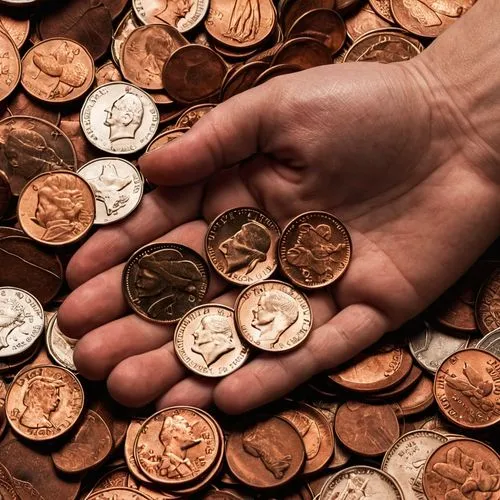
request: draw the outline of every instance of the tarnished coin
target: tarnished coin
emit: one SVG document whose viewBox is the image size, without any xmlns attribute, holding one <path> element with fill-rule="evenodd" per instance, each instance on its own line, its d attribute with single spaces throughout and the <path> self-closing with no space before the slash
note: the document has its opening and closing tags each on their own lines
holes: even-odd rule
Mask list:
<svg viewBox="0 0 500 500">
<path fill-rule="evenodd" d="M 500 358 L 500 327 L 491 332 L 481 339 L 479 341 L 476 345 L 476 349 L 481 349 L 489 352 Z"/>
<path fill-rule="evenodd" d="M 292 1 L 286 0 L 288 1 L 280 1 L 278 7 L 279 18 L 284 31 L 287 32 L 297 19 L 311 10 L 320 8 L 332 10 L 336 8 L 338 2 L 335 0 L 308 0 Z"/>
<path fill-rule="evenodd" d="M 500 327 L 500 269 L 497 269 L 490 275 L 481 288 L 475 302 L 475 313 L 477 325 L 483 335 L 484 335 Z"/>
<path fill-rule="evenodd" d="M 165 24 L 154 24 L 135 29 L 124 42 L 121 53 L 120 66 L 125 79 L 146 90 L 162 90 L 162 68 L 167 60 L 175 50 L 189 43 L 173 26 Z"/>
<path fill-rule="evenodd" d="M 111 46 L 111 52 L 112 58 L 116 65 L 120 66 L 122 48 L 129 35 L 136 29 L 140 27 L 140 23 L 132 9 L 123 18 L 113 34 Z"/>
<path fill-rule="evenodd" d="M 24 290 L 13 287 L 0 287 L 0 358 L 11 358 L 27 351 L 33 346 L 40 337 L 44 328 L 44 314 L 43 309 L 39 301 L 32 295 Z"/>
<path fill-rule="evenodd" d="M 88 408 L 79 423 L 75 433 L 68 442 L 56 451 L 52 452 L 52 459 L 56 468 L 61 471 L 67 473 L 80 473 L 86 471 L 99 465 L 108 457 L 112 450 L 113 446 L 113 439 L 110 431 L 106 424 L 100 416 Z"/>
<path fill-rule="evenodd" d="M 270 66 L 279 65 L 294 65 L 303 70 L 323 65 L 331 64 L 332 58 L 330 49 L 321 42 L 316 39 L 308 37 L 302 37 L 289 40 L 283 44 L 275 55 Z"/>
<path fill-rule="evenodd" d="M 21 63 L 19 53 L 16 44 L 6 31 L 0 30 L 0 49 L 2 56 L 2 70 L 0 76 L 0 101 L 4 100 L 12 93 L 19 82 L 21 77 Z"/>
<path fill-rule="evenodd" d="M 412 415 L 423 412 L 434 403 L 433 382 L 426 376 L 420 378 L 416 385 L 411 390 L 407 395 L 398 400 L 398 408 L 402 415 L 406 417 Z"/>
<path fill-rule="evenodd" d="M 162 133 L 153 139 L 147 148 L 146 152 L 150 152 L 160 148 L 165 145 L 174 140 L 180 137 L 190 129 L 188 128 L 174 128 L 176 129 L 169 130 Z"/>
<path fill-rule="evenodd" d="M 175 487 L 180 487 L 194 480 L 199 479 L 213 467 L 220 456 L 223 445 L 215 421 L 207 414 L 190 407 L 178 406 L 164 409 L 154 414 L 145 421 L 137 436 L 134 447 L 134 451 L 136 462 L 143 474 L 154 482 Z"/>
<path fill-rule="evenodd" d="M 389 500 L 406 500 L 399 486 L 392 477 L 380 470 L 367 466 L 353 466 L 339 472 L 327 480 L 320 493 L 318 500 L 329 500 L 354 498 L 358 499 L 369 498 Z"/>
<path fill-rule="evenodd" d="M 291 282 L 300 287 L 311 289 L 319 288 L 330 285 L 341 277 L 347 268 L 352 255 L 352 245 L 348 231 L 341 222 L 330 214 L 325 212 L 307 212 L 293 219 L 284 230 L 279 245 L 279 260 L 282 271 Z"/>
<path fill-rule="evenodd" d="M 64 434 L 74 426 L 79 418 L 84 406 L 84 391 L 79 381 L 69 370 L 51 365 L 40 365 L 21 371 L 10 385 L 6 400 L 6 412 L 9 423 L 16 432 L 27 439 L 35 441 L 47 441 L 58 437 Z"/>
<path fill-rule="evenodd" d="M 241 367 L 246 361 L 249 355 L 249 350 L 247 346 L 242 344 L 236 330 L 234 318 L 234 310 L 226 306 L 215 304 L 207 304 L 191 309 L 179 322 L 176 327 L 173 341 L 176 354 L 183 364 L 196 374 L 209 377 L 220 377 L 228 375 Z"/>
<path fill-rule="evenodd" d="M 114 487 L 106 489 L 97 491 L 86 498 L 86 500 L 151 500 L 149 496 L 140 492 L 136 489 L 129 488 L 125 487 Z"/>
<path fill-rule="evenodd" d="M 426 463 L 422 479 L 425 498 L 429 500 L 453 499 L 468 498 L 474 499 L 486 498 L 491 500 L 498 499 L 500 494 L 500 456 L 491 448 L 485 444 L 475 440 L 462 438 L 463 439 L 454 439 L 436 449 L 429 457 Z"/>
<path fill-rule="evenodd" d="M 180 116 L 176 123 L 176 128 L 190 128 L 205 115 L 215 107 L 215 104 L 201 104 L 189 108 Z"/>
<path fill-rule="evenodd" d="M 40 243 L 57 246 L 73 243 L 84 237 L 92 227 L 95 217 L 95 199 L 91 188 L 87 182 L 75 173 L 67 171 L 56 171 L 41 174 L 30 181 L 20 194 L 18 205 L 18 217 L 20 225 L 27 235 Z"/>
<path fill-rule="evenodd" d="M 59 329 L 57 321 L 57 314 L 54 314 L 50 320 L 46 328 L 46 344 L 50 355 L 57 364 L 65 368 L 75 372 L 77 371 L 73 358 L 73 352 L 77 341 L 66 337 Z"/>
<path fill-rule="evenodd" d="M 119 82 L 113 82 L 97 88 L 88 96 L 81 110 L 81 125 L 87 139 L 95 146 L 104 151 L 115 154 L 130 154 L 138 151 L 145 147 L 155 135 L 159 124 L 159 112 L 153 100 L 146 92 L 130 84 Z"/>
<path fill-rule="evenodd" d="M 242 483 L 255 488 L 271 488 L 284 485 L 293 479 L 302 469 L 305 459 L 305 452 L 303 442 L 296 429 L 285 420 L 279 417 L 263 417 L 231 433 L 228 438 L 226 450 L 226 460 L 231 473 Z"/>
<path fill-rule="evenodd" d="M 129 472 L 133 475 L 140 481 L 147 484 L 153 484 L 139 469 L 135 460 L 134 451 L 134 447 L 135 441 L 144 421 L 145 420 L 132 419 L 128 427 L 125 438 L 124 449 L 125 461 Z"/>
<path fill-rule="evenodd" d="M 30 29 L 30 20 L 21 18 L 13 17 L 9 16 L 3 13 L 0 17 L 0 30 L 1 30 L 9 34 L 12 39 L 19 50 L 23 45 L 28 37 Z"/>
<path fill-rule="evenodd" d="M 370 5 L 375 12 L 380 16 L 390 23 L 395 24 L 395 21 L 391 11 L 390 4 L 390 0 L 368 0 Z"/>
<path fill-rule="evenodd" d="M 12 200 L 12 194 L 7 174 L 0 170 L 0 220 L 6 215 L 9 209 L 11 198 Z"/>
<path fill-rule="evenodd" d="M 52 124 L 41 119 L 25 116 L 14 116 L 0 120 L 0 169 L 8 175 L 11 188 L 14 195 L 19 195 L 25 184 L 39 174 L 61 169 L 76 170 L 76 156 L 74 147 L 63 131 Z"/>
<path fill-rule="evenodd" d="M 282 352 L 294 349 L 305 341 L 312 328 L 313 318 L 309 302 L 303 294 L 287 283 L 275 280 L 268 280 L 251 285 L 242 291 L 235 302 L 235 315 L 237 328 L 239 332 L 248 343 L 261 350 L 273 352 Z"/>
<path fill-rule="evenodd" d="M 123 77 L 119 70 L 116 66 L 113 61 L 108 61 L 96 69 L 96 73 L 95 77 L 96 81 L 96 86 L 100 86 L 104 85 L 108 83 L 119 81 L 123 81 Z"/>
<path fill-rule="evenodd" d="M 442 363 L 436 375 L 434 383 L 434 393 L 439 409 L 449 420 L 460 427 L 471 429 L 478 429 L 490 427 L 500 422 L 500 359 L 488 352 L 477 349 L 466 349 L 454 353 Z"/>
<path fill-rule="evenodd" d="M 302 70 L 299 66 L 292 64 L 277 64 L 273 65 L 266 70 L 261 73 L 254 82 L 254 86 L 258 86 L 276 77 L 286 75 L 300 71 Z"/>
<path fill-rule="evenodd" d="M 22 72 L 21 83 L 25 90 L 34 97 L 49 103 L 63 103 L 73 101 L 82 97 L 90 88 L 94 81 L 95 69 L 92 57 L 85 47 L 78 43 L 66 38 L 55 38 L 39 42 L 27 52 L 22 60 Z"/>
<path fill-rule="evenodd" d="M 178 321 L 188 311 L 202 302 L 208 287 L 209 275 L 208 266 L 202 257 L 193 250 L 182 245 L 170 243 L 158 243 L 145 246 L 135 252 L 128 261 L 123 272 L 123 289 L 126 300 L 132 309 L 143 318 L 160 323 L 172 323 Z"/>
<path fill-rule="evenodd" d="M 448 442 L 448 438 L 437 432 L 425 430 L 417 430 L 405 434 L 387 451 L 382 462 L 381 469 L 395 479 L 401 488 L 405 500 L 421 500 L 425 498 L 422 483 L 422 477 L 425 463 L 430 454 L 439 447 Z"/>
<path fill-rule="evenodd" d="M 217 217 L 210 225 L 207 231 L 205 242 L 206 253 L 210 262 L 216 271 L 225 279 L 234 284 L 245 286 L 269 278 L 277 268 L 277 247 L 281 232 L 278 224 L 263 212 L 253 208 L 235 208 L 227 211 Z"/>
<path fill-rule="evenodd" d="M 117 19 L 124 11 L 128 4 L 128 0 L 101 0 L 104 5 L 106 6 L 110 13 L 113 20 Z"/>
<path fill-rule="evenodd" d="M 224 101 L 253 87 L 257 78 L 269 67 L 269 63 L 261 61 L 255 61 L 243 65 L 235 70 L 235 71 L 226 75 L 221 92 L 221 101 Z"/>
<path fill-rule="evenodd" d="M 119 487 L 127 487 L 127 481 L 129 474 L 130 476 L 127 466 L 126 466 L 113 469 L 101 476 L 93 488 L 89 495 L 89 496 L 98 492 L 105 489 Z"/>
<path fill-rule="evenodd" d="M 392 25 L 374 12 L 370 5 L 365 5 L 353 15 L 346 19 L 345 25 L 346 23 L 347 32 L 351 40 L 355 41 L 373 30 L 383 28 L 387 28 Z"/>
<path fill-rule="evenodd" d="M 4 112 L 0 114 L 1 119 L 7 118 L 18 115 L 39 118 L 58 126 L 61 117 L 60 113 L 57 109 L 33 98 L 21 89 L 19 89 L 16 93 L 12 95 L 8 101 Z"/>
<path fill-rule="evenodd" d="M 374 457 L 384 454 L 399 437 L 400 431 L 397 416 L 390 405 L 372 405 L 354 401 L 348 401 L 338 408 L 335 419 L 335 433 L 345 447 L 361 456 Z"/>
<path fill-rule="evenodd" d="M 92 160 L 80 168 L 77 173 L 88 182 L 94 193 L 96 201 L 96 209 L 95 224 L 109 224 L 120 220 L 131 214 L 137 207 L 142 199 L 144 188 L 142 176 L 135 166 L 126 160 L 114 157 L 106 157 Z"/>
</svg>

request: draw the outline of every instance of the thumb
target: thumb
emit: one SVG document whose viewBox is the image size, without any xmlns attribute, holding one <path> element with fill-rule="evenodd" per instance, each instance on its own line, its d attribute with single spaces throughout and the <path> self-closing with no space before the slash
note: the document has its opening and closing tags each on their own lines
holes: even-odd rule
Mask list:
<svg viewBox="0 0 500 500">
<path fill-rule="evenodd" d="M 146 154 L 140 158 L 139 165 L 145 176 L 154 184 L 171 186 L 189 184 L 206 178 L 219 169 L 233 165 L 250 157 L 264 148 L 263 139 L 269 137 L 267 131 L 272 129 L 269 108 L 270 103 L 275 102 L 276 86 L 271 82 L 240 94 L 214 108 L 182 136 L 159 149 Z"/>
</svg>

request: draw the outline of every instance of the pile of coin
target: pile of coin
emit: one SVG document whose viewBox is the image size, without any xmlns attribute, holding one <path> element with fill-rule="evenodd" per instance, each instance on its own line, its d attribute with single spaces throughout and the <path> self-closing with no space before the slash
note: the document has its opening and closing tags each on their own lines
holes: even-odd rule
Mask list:
<svg viewBox="0 0 500 500">
<path fill-rule="evenodd" d="M 364 61 L 391 62 L 409 60 L 469 9 L 475 1 L 433 2 L 417 0 L 160 0 L 71 0 L 67 1 L 1 0 L 0 15 L 0 272 L 0 496 L 11 500 L 64 500 L 269 499 L 500 499 L 500 468 L 498 426 L 500 415 L 500 262 L 495 244 L 456 285 L 420 316 L 332 373 L 318 375 L 282 400 L 239 417 L 188 407 L 128 410 L 111 401 L 104 385 L 81 378 L 72 359 L 75 343 L 58 329 L 57 308 L 68 292 L 63 269 L 80 244 L 98 227 L 128 218 L 151 188 L 135 164 L 138 156 L 178 138 L 219 103 L 277 76 L 325 64 Z M 130 257 L 123 276 L 124 295 L 133 311 L 151 322 L 176 325 L 174 351 L 185 366 L 200 377 L 222 377 L 234 372 L 260 350 L 278 354 L 299 347 L 311 329 L 312 317 L 307 295 L 342 278 L 353 250 L 346 229 L 333 215 L 314 211 L 299 216 L 282 229 L 266 213 L 246 207 L 229 210 L 211 222 L 206 235 L 204 256 L 181 244 L 159 243 L 143 247 Z M 238 292 L 233 307 L 206 303 L 205 295 L 212 270 Z"/>
</svg>

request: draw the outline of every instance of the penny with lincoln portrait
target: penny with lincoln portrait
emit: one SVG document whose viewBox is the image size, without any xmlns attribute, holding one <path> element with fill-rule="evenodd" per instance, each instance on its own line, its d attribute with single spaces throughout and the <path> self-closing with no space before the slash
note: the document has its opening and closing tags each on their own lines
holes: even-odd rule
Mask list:
<svg viewBox="0 0 500 500">
<path fill-rule="evenodd" d="M 222 444 L 217 425 L 213 418 L 204 412 L 199 412 L 197 409 L 185 406 L 178 406 L 164 409 L 149 417 L 143 424 L 136 438 L 134 446 L 135 461 L 142 473 L 152 481 L 177 488 L 201 478 L 212 469 L 220 455 Z"/>
<path fill-rule="evenodd" d="M 279 245 L 279 260 L 282 271 L 292 283 L 303 288 L 312 289 L 328 286 L 340 278 L 346 270 L 351 258 L 352 246 L 349 234 L 342 222 L 327 212 L 306 212 L 293 219 L 284 230 Z"/>
<path fill-rule="evenodd" d="M 211 377 L 220 377 L 228 375 L 242 366 L 246 361 L 249 355 L 249 350 L 247 346 L 242 344 L 236 330 L 234 319 L 234 310 L 226 306 L 215 304 L 206 304 L 192 309 L 180 320 L 176 327 L 173 341 L 176 354 L 183 364 L 190 370 L 199 375 Z"/>
<path fill-rule="evenodd" d="M 207 291 L 209 279 L 209 271 L 208 266 L 202 257 L 193 250 L 185 246 L 171 243 L 154 243 L 141 248 L 132 255 L 124 268 L 122 284 L 125 297 L 130 307 L 139 315 L 145 319 L 156 322 L 168 324 L 176 322 L 190 310 L 201 303 Z"/>
<path fill-rule="evenodd" d="M 282 352 L 294 349 L 305 341 L 311 330 L 313 321 L 310 305 L 306 297 L 302 293 L 286 283 L 275 280 L 268 280 L 251 285 L 242 291 L 236 300 L 235 307 L 235 315 L 237 328 L 239 332 L 247 342 L 258 349 L 273 352 Z"/>
<path fill-rule="evenodd" d="M 35 441 L 47 441 L 58 437 L 69 431 L 75 424 L 79 418 L 84 406 L 84 391 L 79 381 L 70 371 L 63 368 L 51 365 L 42 365 L 23 370 L 17 375 L 11 384 L 8 391 L 5 405 L 8 422 L 15 432 L 27 439 Z"/>
<path fill-rule="evenodd" d="M 281 232 L 277 223 L 261 211 L 253 208 L 236 208 L 227 211 L 218 216 L 210 225 L 206 234 L 205 247 L 207 256 L 214 269 L 225 279 L 234 284 L 246 286 L 269 278 L 277 268 L 277 247 Z"/>
<path fill-rule="evenodd" d="M 53 246 L 60 246 L 76 242 L 85 236 L 91 228 L 94 222 L 96 209 L 94 195 L 90 186 L 86 181 L 75 173 L 61 170 L 42 174 L 31 180 L 25 187 L 20 195 L 18 205 L 18 217 L 21 227 L 27 235 L 40 243 Z"/>
</svg>

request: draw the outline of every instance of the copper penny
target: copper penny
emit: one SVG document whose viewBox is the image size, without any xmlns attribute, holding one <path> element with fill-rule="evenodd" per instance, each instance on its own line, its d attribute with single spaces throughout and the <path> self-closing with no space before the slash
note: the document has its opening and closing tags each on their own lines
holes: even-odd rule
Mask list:
<svg viewBox="0 0 500 500">
<path fill-rule="evenodd" d="M 500 269 L 497 269 L 490 275 L 481 288 L 475 302 L 475 313 L 476 323 L 483 336 L 494 330 L 500 327 Z"/>
<path fill-rule="evenodd" d="M 225 212 L 212 221 L 207 231 L 205 242 L 205 249 L 209 261 L 217 272 L 225 279 L 234 284 L 242 286 L 249 285 L 268 278 L 273 274 L 277 267 L 277 247 L 281 232 L 278 224 L 263 212 L 253 208 L 235 208 Z"/>
<path fill-rule="evenodd" d="M 141 26 L 139 21 L 131 9 L 123 18 L 117 27 L 113 34 L 111 46 L 111 53 L 114 63 L 120 67 L 120 63 L 123 45 L 128 37 L 133 31 Z"/>
<path fill-rule="evenodd" d="M 268 280 L 251 285 L 242 291 L 235 302 L 235 310 L 236 324 L 239 332 L 248 343 L 260 350 L 272 352 L 284 352 L 295 348 L 305 341 L 312 328 L 313 321 L 311 308 L 306 296 L 287 283 L 275 280 Z"/>
<path fill-rule="evenodd" d="M 126 481 L 126 487 L 136 490 L 143 494 L 147 496 L 149 500 L 176 500 L 182 498 L 182 495 L 173 494 L 169 492 L 164 491 L 157 486 L 155 486 L 153 482 L 144 483 L 146 482 L 136 480 L 135 477 L 130 474 L 128 474 Z"/>
<path fill-rule="evenodd" d="M 9 34 L 12 39 L 19 50 L 23 46 L 28 37 L 30 29 L 30 20 L 10 16 L 3 14 L 0 17 L 0 30 L 5 32 Z"/>
<path fill-rule="evenodd" d="M 129 469 L 126 467 L 118 467 L 104 474 L 98 481 L 93 488 L 90 494 L 93 494 L 105 489 L 116 487 L 127 487 L 127 481 L 129 474 Z"/>
<path fill-rule="evenodd" d="M 167 243 L 158 243 L 145 246 L 135 252 L 128 261 L 123 272 L 123 288 L 126 300 L 131 308 L 140 316 L 151 321 L 168 324 L 176 322 L 188 311 L 202 302 L 208 288 L 209 274 L 208 266 L 202 257 L 193 250 L 182 245 Z"/>
<path fill-rule="evenodd" d="M 27 116 L 14 116 L 0 121 L 0 169 L 8 175 L 11 188 L 14 195 L 19 195 L 25 184 L 39 174 L 62 169 L 74 170 L 76 166 L 76 160 L 75 151 L 71 142 L 62 130 L 50 123 L 40 119 Z"/>
<path fill-rule="evenodd" d="M 96 73 L 95 77 L 96 81 L 96 86 L 99 86 L 116 81 L 122 81 L 123 77 L 120 71 L 113 61 L 108 61 L 96 69 Z"/>
<path fill-rule="evenodd" d="M 215 464 L 220 454 L 222 443 L 217 429 L 217 425 L 209 415 L 198 411 L 194 408 L 178 406 L 167 408 L 158 412 L 146 420 L 140 430 L 135 441 L 134 450 L 136 462 L 143 474 L 154 482 L 175 487 L 179 487 L 198 479 L 210 470 Z"/>
<path fill-rule="evenodd" d="M 417 366 L 413 365 L 408 375 L 400 382 L 396 385 L 389 389 L 385 391 L 376 393 L 371 396 L 374 400 L 375 398 L 379 401 L 389 398 L 393 398 L 398 397 L 408 392 L 408 390 L 414 387 L 422 377 L 423 374 L 421 369 Z"/>
<path fill-rule="evenodd" d="M 293 479 L 302 469 L 305 459 L 305 452 L 302 439 L 294 427 L 285 420 L 274 415 L 273 417 L 262 418 L 230 434 L 226 449 L 226 460 L 232 474 L 242 483 L 254 488 L 271 488 L 284 485 Z"/>
<path fill-rule="evenodd" d="M 454 439 L 436 449 L 429 457 L 426 462 L 422 480 L 425 497 L 430 500 L 470 498 L 475 499 L 485 498 L 497 500 L 500 496 L 500 457 L 492 448 L 476 440 L 461 438 L 463 439 Z"/>
<path fill-rule="evenodd" d="M 272 61 L 272 66 L 280 64 L 292 64 L 297 66 L 303 70 L 323 65 L 331 64 L 332 61 L 330 49 L 321 42 L 313 38 L 304 37 L 288 40 L 279 50 Z"/>
<path fill-rule="evenodd" d="M 67 171 L 55 171 L 41 174 L 30 181 L 20 194 L 18 206 L 18 218 L 22 228 L 28 236 L 41 243 L 53 246 L 58 246 L 76 242 L 85 236 L 91 228 L 95 218 L 96 211 L 94 195 L 91 188 L 87 182 L 75 173 Z"/>
<path fill-rule="evenodd" d="M 390 0 L 368 0 L 371 7 L 376 13 L 390 23 L 395 25 L 395 21 L 391 11 Z"/>
<path fill-rule="evenodd" d="M 106 6 L 110 13 L 113 20 L 117 19 L 124 11 L 128 4 L 128 0 L 101 0 L 104 5 Z"/>
<path fill-rule="evenodd" d="M 345 23 L 346 24 L 347 32 L 351 40 L 355 41 L 364 35 L 375 29 L 391 27 L 391 24 L 374 12 L 370 5 L 365 5 L 355 14 L 347 19 Z"/>
<path fill-rule="evenodd" d="M 333 455 L 335 447 L 333 430 L 328 420 L 320 411 L 313 407 L 304 403 L 295 403 L 287 402 L 285 405 L 285 410 L 280 411 L 277 415 L 283 418 L 293 426 L 302 438 L 306 455 L 306 460 L 304 465 L 303 474 L 311 474 L 319 471 L 325 467 L 329 462 Z"/>
<path fill-rule="evenodd" d="M 106 489 L 98 491 L 85 498 L 88 500 L 152 500 L 148 496 L 138 491 L 139 490 L 123 487 L 113 487 Z"/>
<path fill-rule="evenodd" d="M 234 319 L 234 310 L 226 306 L 215 304 L 207 304 L 191 309 L 179 322 L 176 327 L 173 342 L 177 356 L 186 367 L 198 375 L 209 377 L 220 377 L 228 375 L 241 367 L 246 361 L 249 355 L 249 350 L 247 346 L 242 344 L 236 330 Z"/>
<path fill-rule="evenodd" d="M 403 416 L 407 417 L 408 416 L 423 412 L 427 409 L 434 403 L 433 382 L 427 377 L 425 376 L 420 378 L 420 379 L 410 392 L 404 397 L 398 400 L 398 404 Z"/>
<path fill-rule="evenodd" d="M 0 271 L 0 281 L 3 286 L 10 286 L 24 289 L 36 297 L 42 305 L 48 304 L 58 293 L 63 283 L 64 277 L 63 268 L 59 257 L 54 253 L 38 245 L 29 238 L 21 236 L 10 236 L 0 239 L 0 260 L 2 264 Z"/>
<path fill-rule="evenodd" d="M 221 88 L 227 69 L 224 60 L 210 48 L 199 45 L 187 45 L 176 50 L 169 58 L 163 68 L 163 86 L 169 97 L 176 102 L 187 104 L 206 100 L 218 94 Z"/>
<path fill-rule="evenodd" d="M 276 64 L 261 73 L 254 82 L 254 86 L 260 85 L 276 77 L 290 74 L 301 70 L 301 68 L 294 64 Z"/>
<path fill-rule="evenodd" d="M 466 349 L 453 354 L 443 362 L 436 375 L 434 383 L 434 393 L 439 409 L 449 420 L 460 427 L 471 429 L 478 429 L 490 427 L 500 422 L 500 359 L 490 353 L 477 349 Z"/>
<path fill-rule="evenodd" d="M 287 32 L 295 22 L 298 19 L 303 15 L 312 10 L 319 9 L 329 9 L 331 10 L 336 8 L 336 0 L 297 0 L 293 1 L 288 1 L 284 2 L 282 7 L 280 10 L 280 15 L 281 23 L 285 32 Z"/>
<path fill-rule="evenodd" d="M 11 188 L 10 187 L 9 180 L 7 176 L 4 172 L 0 170 L 0 220 L 7 214 L 12 196 Z"/>
<path fill-rule="evenodd" d="M 311 289 L 319 288 L 330 285 L 341 277 L 347 268 L 352 254 L 352 245 L 348 231 L 341 222 L 330 214 L 325 212 L 307 212 L 293 219 L 284 229 L 279 246 L 279 260 L 282 271 L 291 282 L 300 287 Z"/>
<path fill-rule="evenodd" d="M 61 471 L 67 473 L 78 473 L 86 471 L 97 466 L 103 462 L 112 451 L 113 439 L 109 429 L 101 417 L 96 413 L 88 409 L 83 416 L 77 427 L 75 434 L 59 450 L 52 452 L 52 459 L 56 468 Z"/>
<path fill-rule="evenodd" d="M 378 456 L 386 452 L 399 437 L 400 433 L 399 425 L 397 417 L 394 411 L 390 405 L 371 405 L 354 401 L 349 401 L 339 407 L 336 414 L 335 423 L 335 433 L 342 443 L 346 447 L 353 452 L 363 456 L 372 457 Z"/>
<path fill-rule="evenodd" d="M 409 373 L 412 367 L 412 359 L 410 354 L 403 348 L 389 344 L 384 344 L 360 354 L 344 367 L 329 375 L 330 379 L 336 383 L 347 389 L 362 392 L 375 392 L 389 389 L 402 381 Z"/>
<path fill-rule="evenodd" d="M 268 62 L 259 61 L 256 61 L 245 64 L 238 68 L 233 72 L 227 75 L 223 83 L 221 94 L 221 101 L 224 101 L 253 87 L 256 79 L 259 77 L 262 72 L 266 70 L 269 66 Z"/>
<path fill-rule="evenodd" d="M 4 100 L 12 93 L 19 82 L 21 77 L 21 65 L 19 53 L 16 45 L 8 33 L 0 29 L 0 48 L 2 55 L 2 69 L 0 77 L 0 101 Z"/>
<path fill-rule="evenodd" d="M 76 344 L 76 340 L 66 337 L 61 331 L 58 326 L 57 319 L 57 313 L 52 316 L 46 327 L 46 341 L 47 349 L 51 358 L 60 366 L 61 366 L 76 373 L 77 370 L 73 358 L 73 354 Z"/>
<path fill-rule="evenodd" d="M 34 97 L 48 103 L 64 103 L 79 99 L 89 90 L 94 81 L 95 71 L 93 60 L 89 52 L 81 45 L 69 39 L 61 38 L 54 38 L 38 43 L 27 52 L 22 60 L 22 72 L 21 83 L 25 90 Z"/>
<path fill-rule="evenodd" d="M 84 394 L 82 386 L 78 380 L 70 371 L 60 367 L 45 365 L 26 369 L 18 374 L 9 388 L 6 400 L 6 412 L 9 423 L 16 432 L 27 439 L 35 441 L 44 441 L 53 439 L 66 433 L 75 425 L 83 409 L 84 403 Z"/>
<path fill-rule="evenodd" d="M 211 0 L 209 13 L 205 21 L 205 28 L 210 35 L 221 44 L 241 49 L 254 47 L 260 44 L 272 34 L 276 21 L 276 13 L 272 0 Z"/>
<path fill-rule="evenodd" d="M 135 460 L 134 451 L 134 447 L 135 441 L 144 421 L 145 420 L 132 419 L 127 430 L 124 445 L 124 451 L 125 459 L 129 472 L 140 481 L 147 484 L 153 484 L 153 482 L 146 477 L 140 470 Z M 129 486 L 126 480 L 125 485 Z"/>
<path fill-rule="evenodd" d="M 175 128 L 162 133 L 152 140 L 147 149 L 146 152 L 150 152 L 160 148 L 172 141 L 180 137 L 190 129 L 188 128 L 183 128 L 181 129 Z"/>
<path fill-rule="evenodd" d="M 177 121 L 175 126 L 178 128 L 190 128 L 198 121 L 209 112 L 217 105 L 213 104 L 201 104 L 189 108 L 185 111 L 182 114 Z"/>
<path fill-rule="evenodd" d="M 124 78 L 146 90 L 163 90 L 162 79 L 162 70 L 165 63 L 172 53 L 179 48 L 188 44 L 187 40 L 172 26 L 164 24 L 155 24 L 134 29 L 123 44 L 120 61 L 120 65 Z"/>
<path fill-rule="evenodd" d="M 35 100 L 29 94 L 19 89 L 9 100 L 6 108 L 4 112 L 0 114 L 1 119 L 19 115 L 28 116 L 42 119 L 51 123 L 56 126 L 59 124 L 61 115 L 54 107 L 49 106 L 45 103 Z"/>
</svg>

